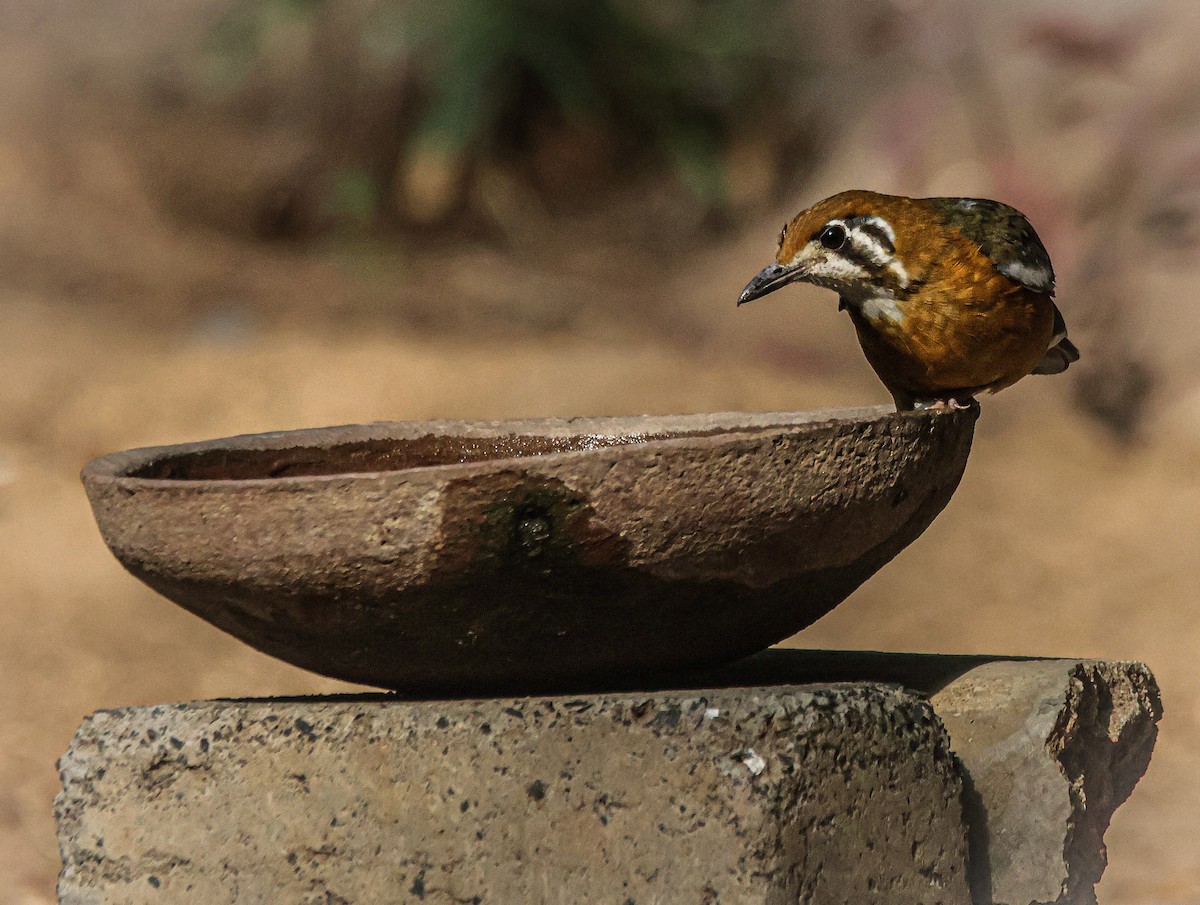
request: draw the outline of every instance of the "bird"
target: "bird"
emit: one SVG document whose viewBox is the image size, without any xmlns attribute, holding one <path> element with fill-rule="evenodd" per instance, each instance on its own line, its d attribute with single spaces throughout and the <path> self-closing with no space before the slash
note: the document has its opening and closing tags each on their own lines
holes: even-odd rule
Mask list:
<svg viewBox="0 0 1200 905">
<path fill-rule="evenodd" d="M 949 197 L 913 198 L 854 189 L 833 195 L 798 213 L 780 231 L 775 259 L 751 280 L 738 297 L 738 307 L 791 283 L 803 282 L 834 290 L 840 298 L 839 309 L 848 312 L 866 358 L 894 400 L 897 410 L 962 408 L 974 404 L 979 393 L 998 391 L 1031 374 L 1059 374 L 1079 359 L 1079 351 L 1068 338 L 1065 320 L 1053 299 L 1055 278 L 1049 255 L 1029 220 L 1018 210 L 997 200 Z"/>
</svg>

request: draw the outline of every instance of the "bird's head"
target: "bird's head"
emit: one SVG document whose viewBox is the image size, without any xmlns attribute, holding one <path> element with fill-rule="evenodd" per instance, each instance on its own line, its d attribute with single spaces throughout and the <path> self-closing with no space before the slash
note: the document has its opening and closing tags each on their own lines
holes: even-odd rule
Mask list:
<svg viewBox="0 0 1200 905">
<path fill-rule="evenodd" d="M 835 290 L 844 298 L 851 299 L 894 293 L 908 287 L 909 277 L 896 252 L 897 231 L 892 222 L 908 213 L 905 206 L 908 199 L 857 190 L 834 195 L 797 214 L 781 231 L 775 260 L 754 277 L 739 296 L 738 305 L 761 297 L 789 283 L 804 282 Z"/>
</svg>

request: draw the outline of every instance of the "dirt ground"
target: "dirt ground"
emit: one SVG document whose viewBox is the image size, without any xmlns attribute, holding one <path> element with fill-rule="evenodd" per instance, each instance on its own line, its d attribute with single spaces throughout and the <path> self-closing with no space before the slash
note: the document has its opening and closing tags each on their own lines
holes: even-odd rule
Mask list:
<svg viewBox="0 0 1200 905">
<path fill-rule="evenodd" d="M 27 102 L 0 106 L 0 793 L 0 905 L 51 903 L 58 865 L 53 826 L 54 764 L 82 717 L 99 708 L 222 696 L 295 694 L 348 689 L 256 653 L 156 596 L 122 571 L 98 537 L 76 474 L 88 458 L 118 449 L 248 432 L 374 420 L 823 408 L 885 401 L 832 297 L 796 290 L 736 311 L 732 300 L 769 255 L 778 224 L 796 201 L 786 198 L 734 233 L 708 238 L 662 263 L 650 249 L 631 249 L 581 220 L 505 245 L 471 238 L 446 244 L 266 246 L 180 222 L 156 198 L 135 155 L 81 126 L 48 131 L 37 100 L 49 69 L 35 42 L 6 45 L 0 81 Z M 1031 378 L 985 403 L 973 454 L 962 488 L 927 533 L 830 615 L 792 641 L 803 646 L 1135 659 L 1148 662 L 1161 683 L 1166 713 L 1151 768 L 1108 831 L 1110 866 L 1099 891 L 1105 905 L 1200 903 L 1200 607 L 1200 407 L 1190 327 L 1196 308 L 1185 291 L 1199 271 L 1194 257 L 1163 276 L 1156 309 L 1184 311 L 1163 333 L 1179 366 L 1141 439 L 1125 444 L 1076 408 L 1069 378 Z M 855 165 L 852 153 L 823 175 L 835 187 Z M 1084 356 L 1099 354 L 1095 324 L 1080 332 Z M 935 185 L 962 185 L 976 171 L 959 167 Z M 96 119 L 67 103 L 55 112 Z"/>
</svg>

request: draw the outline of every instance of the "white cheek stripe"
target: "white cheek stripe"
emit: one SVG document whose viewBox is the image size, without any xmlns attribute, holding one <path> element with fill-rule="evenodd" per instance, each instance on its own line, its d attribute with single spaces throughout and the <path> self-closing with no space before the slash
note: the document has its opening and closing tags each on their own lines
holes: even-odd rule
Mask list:
<svg viewBox="0 0 1200 905">
<path fill-rule="evenodd" d="M 888 222 L 879 216 L 871 215 L 864 218 L 864 222 L 873 225 L 886 235 L 889 241 L 894 247 L 896 238 L 894 230 Z"/>
<path fill-rule="evenodd" d="M 820 279 L 837 280 L 866 279 L 869 275 L 867 270 L 840 256 L 830 254 L 810 269 L 811 276 Z"/>
<path fill-rule="evenodd" d="M 892 255 L 879 240 L 872 235 L 852 227 L 848 232 L 849 241 L 856 251 L 875 264 L 881 265 L 886 263 L 892 259 Z"/>
<path fill-rule="evenodd" d="M 788 264 L 793 267 L 797 267 L 808 262 L 812 262 L 807 268 L 807 279 L 816 284 L 830 283 L 835 284 L 843 282 L 866 279 L 869 275 L 867 270 L 835 253 L 830 253 L 814 241 L 801 249 Z"/>
<path fill-rule="evenodd" d="M 858 227 L 848 228 L 849 240 L 858 252 L 875 264 L 883 265 L 896 276 L 900 288 L 906 288 L 909 284 L 909 276 L 906 269 L 897 257 L 874 236 Z M 886 221 L 876 216 L 871 216 L 864 220 L 884 232 L 894 245 L 894 231 Z M 832 221 L 842 225 L 841 221 Z"/>
</svg>

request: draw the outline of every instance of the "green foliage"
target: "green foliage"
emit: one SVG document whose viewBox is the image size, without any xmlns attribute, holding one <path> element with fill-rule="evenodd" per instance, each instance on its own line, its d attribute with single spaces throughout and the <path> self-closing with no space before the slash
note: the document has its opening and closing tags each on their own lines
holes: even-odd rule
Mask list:
<svg viewBox="0 0 1200 905">
<path fill-rule="evenodd" d="M 597 126 L 629 145 L 651 151 L 671 166 L 682 183 L 709 206 L 720 207 L 726 199 L 720 153 L 730 135 L 767 111 L 781 67 L 796 65 L 795 37 L 781 27 L 783 0 L 588 0 L 373 0 L 360 18 L 359 49 L 364 66 L 382 66 L 401 61 L 413 65 L 426 89 L 426 101 L 410 139 L 414 145 L 456 154 L 485 156 L 524 151 L 522 130 L 537 114 Z M 210 36 L 210 49 L 222 63 L 216 83 L 232 83 L 244 77 L 277 31 L 295 28 L 345 0 L 235 0 Z"/>
<path fill-rule="evenodd" d="M 328 203 L 328 211 L 338 219 L 362 226 L 369 224 L 376 214 L 380 195 L 375 179 L 365 169 L 351 168 L 337 172 L 330 188 Z"/>
<path fill-rule="evenodd" d="M 209 33 L 206 43 L 205 77 L 210 87 L 222 92 L 235 89 L 243 83 L 272 40 L 278 40 L 289 33 L 309 27 L 313 17 L 331 0 L 234 0 Z"/>
<path fill-rule="evenodd" d="M 771 28 L 778 0 L 750 0 L 679 2 L 657 6 L 609 0 L 576 4 L 548 0 L 420 0 L 408 6 L 410 39 L 430 80 L 431 100 L 414 140 L 439 145 L 450 151 L 491 152 L 527 103 L 544 103 L 566 119 L 594 123 L 651 148 L 671 163 L 681 181 L 703 201 L 716 208 L 726 198 L 720 152 L 728 135 L 766 103 L 774 59 L 761 36 L 779 33 Z"/>
</svg>

